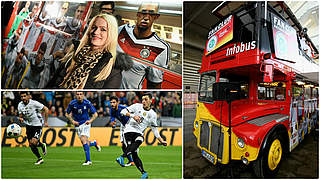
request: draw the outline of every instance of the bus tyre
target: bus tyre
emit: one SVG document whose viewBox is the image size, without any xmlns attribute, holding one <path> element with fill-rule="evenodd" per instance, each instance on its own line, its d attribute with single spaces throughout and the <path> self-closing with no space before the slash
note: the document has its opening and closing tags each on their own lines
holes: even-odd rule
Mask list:
<svg viewBox="0 0 320 180">
<path fill-rule="evenodd" d="M 272 177 L 278 172 L 281 160 L 282 160 L 283 156 L 284 149 L 283 148 L 283 141 L 281 137 L 276 133 L 273 133 L 268 141 L 264 150 L 263 151 L 261 156 L 254 162 L 253 166 L 255 174 L 259 177 L 265 178 L 268 177 Z"/>
</svg>

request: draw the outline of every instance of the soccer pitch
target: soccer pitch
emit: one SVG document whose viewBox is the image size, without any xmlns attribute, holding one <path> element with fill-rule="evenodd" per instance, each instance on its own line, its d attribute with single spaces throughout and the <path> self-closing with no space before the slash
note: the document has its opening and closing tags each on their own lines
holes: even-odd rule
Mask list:
<svg viewBox="0 0 320 180">
<path fill-rule="evenodd" d="M 24 179 L 91 179 L 97 179 L 101 178 L 106 179 L 110 178 L 115 179 L 136 179 L 141 177 L 141 174 L 135 166 L 126 167 L 122 167 L 114 160 L 123 153 L 120 146 L 109 146 L 107 147 L 102 147 L 102 151 L 98 152 L 93 146 L 90 149 L 91 160 L 93 164 L 90 166 L 82 166 L 82 164 L 85 160 L 84 152 L 82 147 L 48 147 L 48 154 L 44 158 L 44 163 L 36 166 L 34 163 L 37 159 L 29 147 L 15 147 L 17 148 L 2 147 L 1 172 L 1 178 Z M 181 146 L 144 146 L 139 148 L 139 156 L 143 163 L 143 167 L 148 173 L 150 179 L 182 179 L 182 150 Z M 40 153 L 42 153 L 41 149 L 39 148 Z"/>
</svg>

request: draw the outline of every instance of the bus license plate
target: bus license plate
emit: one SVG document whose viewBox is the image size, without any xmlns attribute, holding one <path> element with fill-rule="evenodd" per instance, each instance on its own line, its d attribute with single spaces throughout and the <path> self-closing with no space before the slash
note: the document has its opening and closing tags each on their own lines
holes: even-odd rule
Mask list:
<svg viewBox="0 0 320 180">
<path fill-rule="evenodd" d="M 214 162 L 215 159 L 214 156 L 213 156 L 204 150 L 202 150 L 202 156 L 204 157 L 212 163 L 215 164 L 215 160 Z"/>
</svg>

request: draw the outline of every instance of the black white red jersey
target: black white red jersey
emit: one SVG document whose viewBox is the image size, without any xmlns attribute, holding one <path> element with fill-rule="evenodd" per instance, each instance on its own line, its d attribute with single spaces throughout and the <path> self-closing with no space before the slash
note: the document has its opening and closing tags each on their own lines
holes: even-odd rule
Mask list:
<svg viewBox="0 0 320 180">
<path fill-rule="evenodd" d="M 35 22 L 34 21 L 31 25 L 29 32 L 29 34 L 26 41 L 24 46 L 25 48 L 25 50 L 29 51 L 27 52 L 32 52 L 34 48 L 34 44 L 35 45 L 38 38 L 41 32 L 42 28 L 42 27 Z"/>
<path fill-rule="evenodd" d="M 168 64 L 170 60 L 170 45 L 159 37 L 156 33 L 152 33 L 152 35 L 146 38 L 138 38 L 134 35 L 133 31 L 135 26 L 130 26 L 126 24 L 119 27 L 119 31 L 117 51 L 120 52 L 125 53 L 131 56 L 149 61 L 157 65 L 167 68 Z M 163 71 L 138 62 L 134 61 L 133 66 L 130 70 L 122 72 L 122 81 L 121 88 L 128 89 L 141 89 L 145 78 L 150 81 L 156 83 L 161 83 L 163 80 Z"/>
<path fill-rule="evenodd" d="M 24 45 L 26 38 L 28 38 L 28 36 L 27 36 L 32 23 L 33 23 L 33 19 L 29 21 L 27 20 L 23 20 L 22 23 L 21 28 L 22 26 L 22 30 L 19 40 L 17 47 L 18 47 L 18 52 L 20 52 L 20 51 Z"/>
<path fill-rule="evenodd" d="M 29 102 L 26 106 L 22 101 L 18 104 L 18 113 L 23 115 L 24 122 L 26 125 L 33 126 L 42 126 L 42 123 L 43 119 L 41 113 L 42 108 L 43 110 L 44 105 L 37 101 L 30 99 L 29 98 Z"/>
<path fill-rule="evenodd" d="M 121 111 L 121 114 L 125 114 L 128 112 L 133 115 L 135 116 L 139 116 L 141 121 L 141 123 L 136 122 L 131 116 L 129 120 L 126 124 L 124 128 L 124 134 L 130 132 L 135 132 L 140 134 L 143 135 L 146 128 L 149 127 L 157 127 L 157 115 L 152 109 L 148 110 L 146 110 L 143 108 L 143 104 L 140 103 L 136 103 L 126 108 Z"/>
</svg>

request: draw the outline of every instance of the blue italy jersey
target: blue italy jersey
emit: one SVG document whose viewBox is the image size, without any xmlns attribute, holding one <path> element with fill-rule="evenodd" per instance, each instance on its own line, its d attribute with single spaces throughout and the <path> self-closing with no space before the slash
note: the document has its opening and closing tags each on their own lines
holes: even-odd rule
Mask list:
<svg viewBox="0 0 320 180">
<path fill-rule="evenodd" d="M 110 110 L 111 122 L 115 121 L 115 117 L 116 118 L 124 125 L 127 123 L 130 117 L 122 115 L 119 113 L 124 109 L 128 107 L 124 105 L 119 105 L 118 108 L 118 110 L 117 110 L 110 108 Z"/>
<path fill-rule="evenodd" d="M 96 110 L 90 101 L 84 98 L 82 103 L 77 102 L 79 101 L 75 99 L 76 100 L 72 100 L 68 106 L 67 111 L 67 112 L 69 115 L 71 111 L 72 113 L 73 119 L 78 122 L 79 122 L 79 126 L 80 125 L 84 123 L 88 120 L 90 120 L 89 113 L 89 109 L 93 114 L 97 111 Z"/>
</svg>

